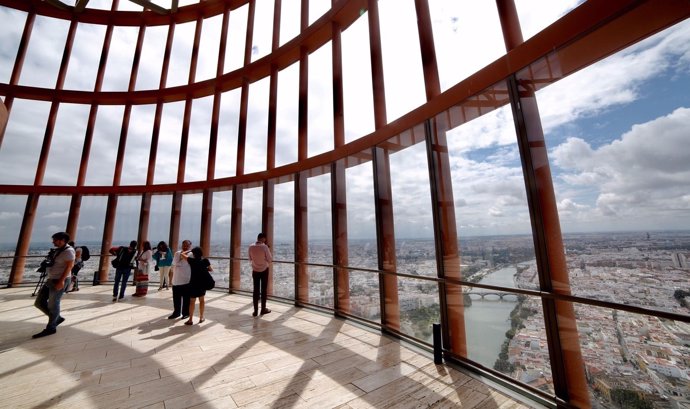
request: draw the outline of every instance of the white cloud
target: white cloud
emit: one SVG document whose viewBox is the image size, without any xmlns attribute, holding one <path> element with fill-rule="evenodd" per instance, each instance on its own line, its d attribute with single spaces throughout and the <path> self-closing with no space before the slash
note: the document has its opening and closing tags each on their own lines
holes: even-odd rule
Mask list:
<svg viewBox="0 0 690 409">
<path fill-rule="evenodd" d="M 20 219 L 23 215 L 17 212 L 11 212 L 1 211 L 0 214 L 0 220 L 4 221 L 6 220 Z"/>
</svg>

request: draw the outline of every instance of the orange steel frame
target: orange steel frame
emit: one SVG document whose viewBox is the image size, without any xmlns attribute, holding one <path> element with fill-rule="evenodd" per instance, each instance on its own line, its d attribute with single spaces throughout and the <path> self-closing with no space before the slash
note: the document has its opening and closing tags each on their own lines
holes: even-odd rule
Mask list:
<svg viewBox="0 0 690 409">
<path fill-rule="evenodd" d="M 200 246 L 209 248 L 214 191 L 232 190 L 230 249 L 230 291 L 239 290 L 241 260 L 243 256 L 241 229 L 243 188 L 262 186 L 262 228 L 272 240 L 275 183 L 279 180 L 294 180 L 295 305 L 309 305 L 307 189 L 309 177 L 330 171 L 331 189 L 334 300 L 335 314 L 350 314 L 347 233 L 347 207 L 345 171 L 350 156 L 372 161 L 374 185 L 382 330 L 399 335 L 400 325 L 389 153 L 400 146 L 386 142 L 406 133 L 415 143 L 424 140 L 427 148 L 438 271 L 444 351 L 448 358 L 467 359 L 461 285 L 446 283 L 461 281 L 460 260 L 445 132 L 488 111 L 509 103 L 512 109 L 521 156 L 539 270 L 541 292 L 562 295 L 564 299 L 542 298 L 555 388 L 554 402 L 561 407 L 590 407 L 589 398 L 578 341 L 572 303 L 564 301 L 570 293 L 557 211 L 535 91 L 690 16 L 690 2 L 683 0 L 589 0 L 524 43 L 514 0 L 496 0 L 507 54 L 445 91 L 441 93 L 428 0 L 415 0 L 427 103 L 391 123 L 387 119 L 377 0 L 332 1 L 331 10 L 308 26 L 308 0 L 301 0 L 300 35 L 279 48 L 281 0 L 274 1 L 272 53 L 256 61 L 251 61 L 255 0 L 209 0 L 181 8 L 172 14 L 117 12 L 119 0 L 114 0 L 111 11 L 86 9 L 78 13 L 56 8 L 41 0 L 0 0 L 0 6 L 26 11 L 27 16 L 10 80 L 0 84 L 0 95 L 5 98 L 0 109 L 0 146 L 14 98 L 52 102 L 33 185 L 0 185 L 1 194 L 26 195 L 27 200 L 8 286 L 21 283 L 37 206 L 42 195 L 67 195 L 72 196 L 66 230 L 75 235 L 83 196 L 108 195 L 99 268 L 99 280 L 106 281 L 109 266 L 107 252 L 111 244 L 118 198 L 123 195 L 141 195 L 139 241 L 146 239 L 152 194 L 172 194 L 170 244 L 175 249 L 179 241 L 181 208 L 183 193 L 203 193 Z M 375 132 L 345 144 L 344 129 L 341 32 L 367 11 Z M 62 102 L 91 105 L 76 186 L 46 186 L 42 185 L 58 108 Z M 332 45 L 334 150 L 308 158 L 308 55 L 329 41 Z M 36 15 L 71 21 L 54 90 L 18 85 Z M 98 106 L 111 104 L 125 106 L 112 186 L 84 186 Z M 275 167 L 277 82 L 280 69 L 299 63 L 298 161 L 281 167 Z M 120 186 L 129 118 L 133 104 L 156 104 L 146 185 Z M 93 92 L 62 89 L 78 23 L 102 24 L 107 28 Z M 266 172 L 244 173 L 249 84 L 270 77 Z M 175 101 L 185 101 L 177 183 L 153 184 L 163 104 Z M 241 89 L 236 176 L 214 179 L 221 94 L 231 89 Z M 206 181 L 184 182 L 192 101 L 213 95 L 213 104 Z M 114 26 L 137 26 L 139 30 L 128 89 L 122 93 L 101 91 Z M 158 90 L 135 91 L 135 86 L 145 29 L 157 25 L 169 26 Z M 176 24 L 197 21 L 187 85 L 166 87 L 173 38 Z M 195 82 L 202 21 L 216 15 L 223 16 L 216 78 Z M 249 5 L 243 68 L 224 74 L 229 15 L 238 7 Z"/>
</svg>

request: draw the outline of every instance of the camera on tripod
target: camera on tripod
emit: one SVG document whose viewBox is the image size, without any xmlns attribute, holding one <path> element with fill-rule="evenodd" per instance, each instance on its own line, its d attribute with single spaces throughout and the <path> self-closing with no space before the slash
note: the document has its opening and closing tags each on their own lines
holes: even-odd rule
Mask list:
<svg viewBox="0 0 690 409">
<path fill-rule="evenodd" d="M 47 267 L 53 266 L 55 262 L 55 255 L 56 249 L 52 248 L 54 249 L 50 249 L 48 254 L 41 262 L 39 267 L 36 271 L 41 273 L 45 273 L 47 269 Z"/>
</svg>

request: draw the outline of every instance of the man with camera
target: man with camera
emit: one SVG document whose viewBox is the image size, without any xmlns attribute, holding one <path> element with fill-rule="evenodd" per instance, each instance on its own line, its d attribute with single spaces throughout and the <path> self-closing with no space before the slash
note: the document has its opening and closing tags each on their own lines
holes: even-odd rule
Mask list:
<svg viewBox="0 0 690 409">
<path fill-rule="evenodd" d="M 35 301 L 35 307 L 48 316 L 49 320 L 45 329 L 39 333 L 33 335 L 32 338 L 39 338 L 57 333 L 55 328 L 65 320 L 60 314 L 60 301 L 66 287 L 65 282 L 70 275 L 75 258 L 75 251 L 68 243 L 70 237 L 68 233 L 64 232 L 53 233 L 52 239 L 54 247 L 41 265 L 45 265 L 47 278 L 40 290 Z"/>
</svg>

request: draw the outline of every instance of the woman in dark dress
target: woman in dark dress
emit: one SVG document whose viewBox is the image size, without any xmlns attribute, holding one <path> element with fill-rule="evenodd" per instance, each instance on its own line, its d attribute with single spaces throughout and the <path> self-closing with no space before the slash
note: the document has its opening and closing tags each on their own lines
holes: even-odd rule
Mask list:
<svg viewBox="0 0 690 409">
<path fill-rule="evenodd" d="M 213 271 L 209 260 L 203 257 L 203 252 L 200 247 L 196 247 L 191 250 L 192 256 L 182 253 L 181 256 L 187 260 L 191 268 L 191 277 L 188 289 L 188 294 L 190 298 L 189 311 L 189 318 L 184 325 L 192 325 L 196 299 L 199 298 L 199 324 L 205 321 L 204 317 L 205 301 L 205 292 L 211 277 L 210 272 Z"/>
</svg>

